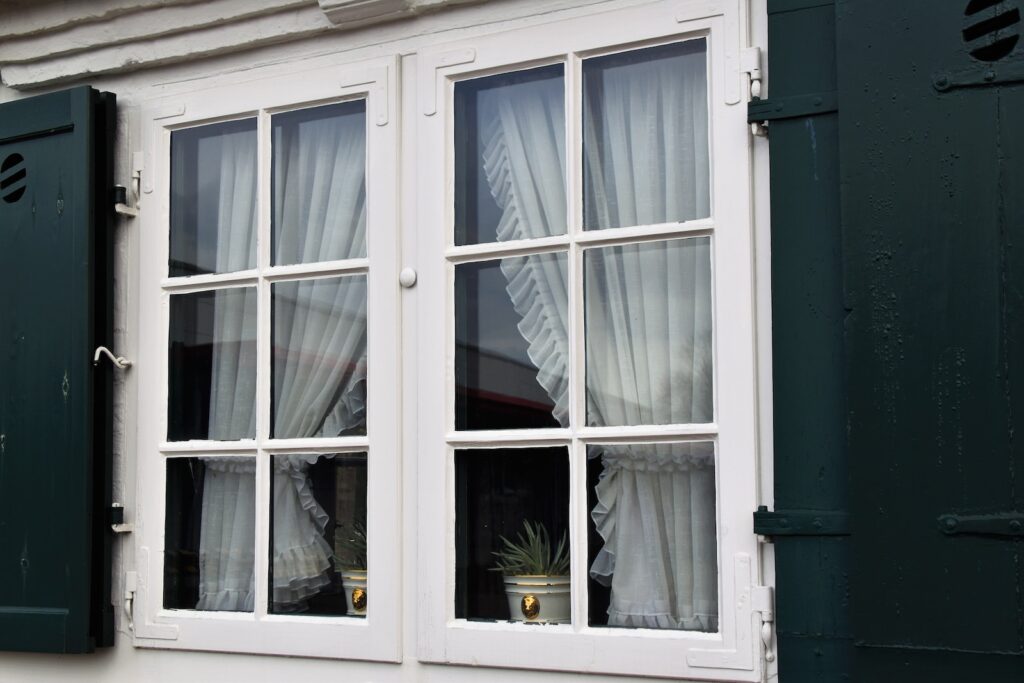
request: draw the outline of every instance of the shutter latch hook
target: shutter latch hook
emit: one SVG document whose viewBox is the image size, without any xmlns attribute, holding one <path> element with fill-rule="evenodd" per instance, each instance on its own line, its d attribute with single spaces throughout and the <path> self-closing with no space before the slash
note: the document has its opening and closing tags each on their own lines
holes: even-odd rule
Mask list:
<svg viewBox="0 0 1024 683">
<path fill-rule="evenodd" d="M 115 356 L 106 346 L 100 346 L 95 351 L 93 361 L 93 366 L 98 366 L 102 356 L 109 358 L 116 368 L 123 370 L 127 369 L 133 365 L 132 361 L 120 356 Z"/>
</svg>

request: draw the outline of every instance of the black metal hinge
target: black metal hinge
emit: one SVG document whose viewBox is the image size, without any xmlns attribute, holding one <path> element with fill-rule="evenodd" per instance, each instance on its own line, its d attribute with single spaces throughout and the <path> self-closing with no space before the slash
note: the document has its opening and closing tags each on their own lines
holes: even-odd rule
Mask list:
<svg viewBox="0 0 1024 683">
<path fill-rule="evenodd" d="M 1024 514 L 1017 512 L 1005 512 L 992 514 L 972 515 L 945 514 L 938 516 L 938 526 L 943 533 L 950 536 L 961 535 L 991 536 L 1002 537 L 1024 537 Z"/>
<path fill-rule="evenodd" d="M 754 533 L 765 537 L 785 536 L 849 536 L 849 514 L 844 511 L 786 510 L 769 511 L 766 506 L 760 506 L 753 514 Z"/>
<path fill-rule="evenodd" d="M 748 123 L 759 123 L 775 120 L 817 115 L 838 111 L 838 97 L 836 91 L 831 91 L 776 98 L 751 100 L 748 104 Z"/>
</svg>

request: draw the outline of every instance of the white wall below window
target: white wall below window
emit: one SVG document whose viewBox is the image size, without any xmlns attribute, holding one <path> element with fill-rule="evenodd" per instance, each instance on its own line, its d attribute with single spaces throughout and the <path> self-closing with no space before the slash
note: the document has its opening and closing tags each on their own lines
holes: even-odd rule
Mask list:
<svg viewBox="0 0 1024 683">
<path fill-rule="evenodd" d="M 423 665 L 410 660 L 402 665 L 245 655 L 142 650 L 135 650 L 128 645 L 120 645 L 111 651 L 88 655 L 69 656 L 5 654 L 0 656 L 3 683 L 283 683 L 287 682 L 324 683 L 335 681 L 370 683 L 532 683 L 543 681 L 550 683 L 640 683 L 643 679 L 605 676 L 476 668 L 447 665 Z"/>
</svg>

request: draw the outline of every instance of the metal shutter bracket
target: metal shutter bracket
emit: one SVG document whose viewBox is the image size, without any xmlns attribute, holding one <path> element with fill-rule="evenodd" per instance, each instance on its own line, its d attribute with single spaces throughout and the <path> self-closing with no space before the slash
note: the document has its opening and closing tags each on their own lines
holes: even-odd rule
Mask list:
<svg viewBox="0 0 1024 683">
<path fill-rule="evenodd" d="M 1024 514 L 1017 512 L 1006 512 L 993 514 L 971 515 L 945 514 L 938 517 L 938 529 L 948 536 L 966 535 L 1017 538 L 1024 536 Z"/>
<path fill-rule="evenodd" d="M 761 123 L 776 120 L 825 114 L 838 111 L 838 95 L 836 91 L 827 91 L 770 99 L 756 99 L 751 101 L 748 106 L 748 121 L 752 123 Z"/>
<path fill-rule="evenodd" d="M 849 514 L 841 511 L 791 510 L 769 511 L 766 506 L 760 506 L 753 514 L 754 533 L 760 536 L 766 537 L 769 541 L 778 536 L 849 536 Z"/>
</svg>

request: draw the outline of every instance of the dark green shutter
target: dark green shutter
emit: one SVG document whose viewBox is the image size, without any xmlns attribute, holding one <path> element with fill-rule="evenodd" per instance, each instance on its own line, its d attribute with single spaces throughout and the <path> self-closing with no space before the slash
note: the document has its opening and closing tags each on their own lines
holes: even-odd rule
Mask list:
<svg viewBox="0 0 1024 683">
<path fill-rule="evenodd" d="M 750 120 L 768 121 L 770 151 L 775 487 L 775 511 L 755 516 L 756 531 L 771 535 L 775 543 L 777 645 L 779 656 L 779 680 L 785 683 L 830 683 L 850 680 L 852 641 L 848 613 L 847 461 L 845 451 L 845 409 L 843 373 L 843 306 L 839 186 L 838 121 L 836 102 L 835 12 L 832 0 L 769 0 L 769 99 L 750 103 Z"/>
<path fill-rule="evenodd" d="M 1019 43 L 1021 2 L 973 0 L 840 0 L 837 6 L 845 272 L 849 312 L 846 334 L 849 387 L 849 443 L 854 555 L 851 596 L 859 681 L 1024 681 L 1024 403 L 1024 54 Z"/>
<path fill-rule="evenodd" d="M 111 142 L 114 117 L 114 96 L 83 87 L 0 105 L 0 649 L 54 652 L 85 652 L 112 642 L 109 551 L 111 538 L 105 514 L 110 502 L 110 365 L 93 368 L 92 353 L 99 344 L 110 345 L 110 239 Z"/>
</svg>

